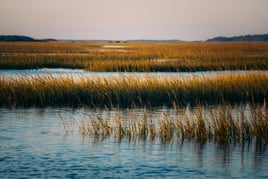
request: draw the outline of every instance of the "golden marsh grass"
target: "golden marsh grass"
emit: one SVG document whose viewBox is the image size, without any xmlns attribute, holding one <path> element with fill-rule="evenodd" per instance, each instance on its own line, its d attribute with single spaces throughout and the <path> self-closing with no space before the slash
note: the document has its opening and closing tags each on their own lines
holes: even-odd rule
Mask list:
<svg viewBox="0 0 268 179">
<path fill-rule="evenodd" d="M 134 75 L 128 76 L 123 75 L 113 78 L 80 76 L 80 78 L 66 77 L 55 77 L 49 76 L 45 77 L 32 77 L 32 78 L 21 76 L 17 78 L 9 79 L 2 77 L 0 80 L 0 106 L 87 106 L 94 107 L 98 106 L 102 107 L 125 106 L 130 106 L 134 105 L 145 106 L 182 105 L 189 104 L 193 105 L 202 104 L 218 104 L 224 101 L 231 103 L 262 102 L 267 99 L 268 89 L 268 76 L 262 73 L 254 73 L 241 75 L 230 74 L 214 76 L 210 76 L 183 78 L 169 76 L 161 78 L 150 76 L 139 77 Z"/>
<path fill-rule="evenodd" d="M 13 42 L 0 42 L 0 69 L 26 69 L 49 68 L 78 68 L 90 71 L 118 71 L 141 72 L 168 71 L 167 72 L 187 71 L 230 70 L 268 70 L 268 43 L 129 43 L 119 44 L 79 42 L 74 43 L 70 42 L 35 42 L 31 43 Z M 116 48 L 112 46 L 120 46 L 120 48 Z"/>
<path fill-rule="evenodd" d="M 84 117 L 78 121 L 80 134 L 87 135 L 102 140 L 111 137 L 119 141 L 123 138 L 127 138 L 129 141 L 142 140 L 159 140 L 164 143 L 175 141 L 180 142 L 193 140 L 198 143 L 204 144 L 208 141 L 213 141 L 218 144 L 241 143 L 250 143 L 255 142 L 262 145 L 268 144 L 268 123 L 267 106 L 257 106 L 254 104 L 250 106 L 250 111 L 246 111 L 243 107 L 242 107 L 223 104 L 212 107 L 208 107 L 201 109 L 202 107 L 198 105 L 192 116 L 188 114 L 183 110 L 172 116 L 162 112 L 158 118 L 152 119 L 146 116 L 150 113 L 145 107 L 142 115 L 138 115 L 134 112 L 130 117 L 123 119 L 120 118 L 120 110 L 116 108 L 112 109 L 116 115 L 108 116 L 97 115 L 95 116 L 90 116 L 84 115 Z M 131 110 L 136 111 L 133 107 Z M 174 109 L 179 111 L 179 108 Z"/>
</svg>

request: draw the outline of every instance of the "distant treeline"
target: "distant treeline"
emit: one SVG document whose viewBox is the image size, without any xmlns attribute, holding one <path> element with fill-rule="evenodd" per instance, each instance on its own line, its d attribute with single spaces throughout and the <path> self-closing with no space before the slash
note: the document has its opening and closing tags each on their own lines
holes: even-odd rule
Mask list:
<svg viewBox="0 0 268 179">
<path fill-rule="evenodd" d="M 169 43 L 170 42 L 171 43 L 182 42 L 184 41 L 176 39 L 164 40 L 157 40 L 143 39 L 139 39 L 141 40 L 138 39 L 136 40 L 128 40 L 125 42 L 135 42 L 133 43 L 137 42 L 150 43 Z"/>
<path fill-rule="evenodd" d="M 35 39 L 31 37 L 18 35 L 0 35 L 0 41 L 16 41 L 31 42 L 37 42 L 41 41 L 39 42 L 52 41 L 57 41 L 54 39 Z"/>
<path fill-rule="evenodd" d="M 262 41 L 268 41 L 268 34 L 262 34 L 260 35 L 248 35 L 242 36 L 226 37 L 217 37 L 210 39 L 206 40 L 209 42 L 214 42 L 212 41 L 221 42 L 226 42 L 243 41 L 251 42 Z"/>
<path fill-rule="evenodd" d="M 240 36 L 226 37 L 222 36 L 216 37 L 206 40 L 208 42 L 238 42 L 242 41 L 251 42 L 256 42 L 260 41 L 261 42 L 268 41 L 268 34 L 261 34 L 257 35 L 248 35 Z M 175 39 L 165 40 L 151 40 L 141 39 L 139 40 L 131 40 L 121 41 L 101 40 L 59 40 L 62 41 L 72 41 L 99 42 L 113 42 L 118 43 L 135 42 L 154 43 L 163 43 L 174 42 L 172 43 L 179 42 L 183 42 L 183 41 Z M 0 35 L 0 41 L 15 41 L 34 42 L 39 42 L 54 41 L 58 41 L 55 39 L 35 39 L 31 37 L 27 36 L 19 35 Z"/>
</svg>

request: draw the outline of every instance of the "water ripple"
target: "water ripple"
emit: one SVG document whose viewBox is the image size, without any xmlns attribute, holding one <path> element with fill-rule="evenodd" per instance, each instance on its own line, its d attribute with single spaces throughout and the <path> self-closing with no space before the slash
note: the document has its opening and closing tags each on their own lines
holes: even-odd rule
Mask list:
<svg viewBox="0 0 268 179">
<path fill-rule="evenodd" d="M 157 141 L 153 142 L 140 140 L 130 144 L 126 139 L 119 142 L 110 139 L 99 142 L 94 141 L 94 138 L 86 137 L 84 140 L 77 130 L 67 134 L 66 133 L 57 115 L 63 114 L 75 117 L 79 112 L 66 109 L 41 109 L 46 112 L 40 113 L 40 109 L 21 109 L 17 110 L 7 109 L 0 109 L 0 178 L 133 178 L 156 177 L 185 178 L 204 178 L 208 177 L 215 178 L 227 178 L 231 177 L 240 178 L 263 178 L 268 177 L 268 151 L 266 147 L 259 149 L 254 145 L 231 145 L 227 147 L 219 146 L 213 143 L 208 143 L 202 146 L 198 145 L 193 142 L 186 142 L 182 144 L 176 143 L 163 145 Z"/>
</svg>

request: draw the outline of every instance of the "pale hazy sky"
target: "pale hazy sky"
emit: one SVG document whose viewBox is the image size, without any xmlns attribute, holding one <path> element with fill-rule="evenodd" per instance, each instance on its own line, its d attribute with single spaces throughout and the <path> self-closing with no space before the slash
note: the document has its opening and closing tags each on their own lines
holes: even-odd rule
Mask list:
<svg viewBox="0 0 268 179">
<path fill-rule="evenodd" d="M 224 36 L 229 36 L 251 34 L 259 34 L 268 33 L 268 0 L 0 0 L 0 34 L 8 35 L 12 34 L 27 35 L 36 38 L 80 39 L 107 39 L 116 40 L 139 39 L 171 39 L 194 40 L 204 40 L 208 38 L 221 35 Z"/>
</svg>

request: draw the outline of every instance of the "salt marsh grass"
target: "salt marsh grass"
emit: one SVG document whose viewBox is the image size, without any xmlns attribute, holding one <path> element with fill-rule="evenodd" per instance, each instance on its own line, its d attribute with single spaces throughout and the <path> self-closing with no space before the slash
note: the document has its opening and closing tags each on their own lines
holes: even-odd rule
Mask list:
<svg viewBox="0 0 268 179">
<path fill-rule="evenodd" d="M 113 45 L 106 43 L 87 43 L 55 42 L 44 42 L 24 43 L 14 42 L 10 43 L 4 42 L 0 42 L 0 69 L 26 69 L 49 68 L 78 68 L 90 71 L 117 71 L 140 72 L 147 72 L 164 71 L 168 72 L 187 71 L 200 71 L 239 70 L 268 70 L 268 43 L 124 43 L 124 45 Z M 120 51 L 113 46 L 119 46 Z M 114 48 L 105 48 L 112 46 Z"/>
<path fill-rule="evenodd" d="M 255 142 L 261 145 L 267 144 L 268 140 L 267 132 L 268 121 L 267 110 L 266 106 L 260 106 L 250 105 L 250 112 L 245 110 L 243 107 L 242 107 L 223 104 L 212 107 L 205 107 L 197 106 L 194 114 L 190 116 L 185 112 L 176 113 L 174 116 L 169 115 L 164 112 L 154 120 L 147 117 L 147 111 L 145 107 L 143 111 L 144 115 L 137 115 L 135 113 L 123 120 L 120 117 L 120 110 L 115 108 L 112 111 L 118 114 L 111 117 L 104 118 L 101 116 L 84 116 L 80 122 L 79 128 L 82 135 L 86 135 L 103 140 L 108 137 L 112 137 L 116 140 L 120 140 L 126 137 L 129 141 L 134 140 L 159 140 L 164 143 L 177 141 L 178 142 L 189 141 L 193 140 L 198 143 L 204 144 L 208 141 L 213 141 L 219 144 L 242 143 L 248 143 Z M 136 111 L 133 107 L 131 110 Z M 175 110 L 179 110 L 177 107 Z"/>
<path fill-rule="evenodd" d="M 213 76 L 194 77 L 188 78 L 166 77 L 160 78 L 152 76 L 146 76 L 142 77 L 133 75 L 129 76 L 122 75 L 111 79 L 103 77 L 90 77 L 80 76 L 80 78 L 66 77 L 51 77 L 53 76 L 27 78 L 23 76 L 13 79 L 0 78 L 0 106 L 69 106 L 112 107 L 117 106 L 122 107 L 126 107 L 134 105 L 145 106 L 172 106 L 174 103 L 178 105 L 184 105 L 189 104 L 193 105 L 202 104 L 219 104 L 223 101 L 230 103 L 262 102 L 267 99 L 268 89 L 268 76 L 261 73 L 250 73 L 252 74 L 236 75 L 229 74 L 225 75 Z"/>
</svg>

